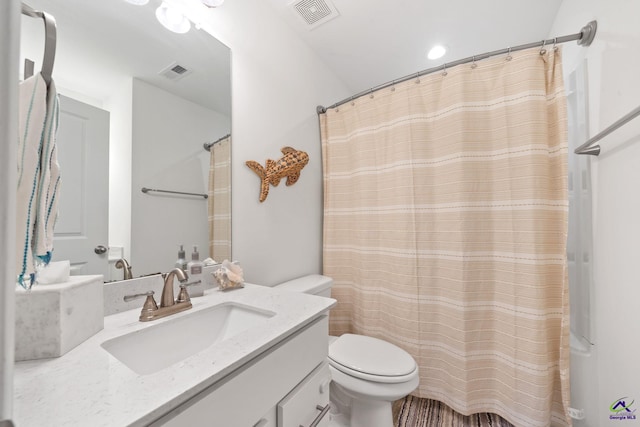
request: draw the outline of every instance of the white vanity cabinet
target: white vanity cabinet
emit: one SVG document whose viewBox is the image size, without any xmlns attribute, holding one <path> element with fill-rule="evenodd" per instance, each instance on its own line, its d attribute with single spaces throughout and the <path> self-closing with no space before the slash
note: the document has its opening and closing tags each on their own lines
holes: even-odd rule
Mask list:
<svg viewBox="0 0 640 427">
<path fill-rule="evenodd" d="M 326 362 L 328 347 L 328 317 L 323 315 L 228 375 L 150 425 L 172 427 L 196 426 L 233 427 L 309 427 L 317 418 L 316 427 L 328 425 L 329 382 L 330 378 Z M 320 414 L 325 415 L 320 422 Z"/>
</svg>

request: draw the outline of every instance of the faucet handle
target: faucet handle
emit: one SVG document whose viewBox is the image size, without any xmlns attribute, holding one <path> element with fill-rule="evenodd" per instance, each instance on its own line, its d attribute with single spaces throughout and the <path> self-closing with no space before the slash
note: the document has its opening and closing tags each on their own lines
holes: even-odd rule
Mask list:
<svg viewBox="0 0 640 427">
<path fill-rule="evenodd" d="M 179 285 L 180 289 L 178 296 L 176 300 L 176 303 L 181 303 L 188 302 L 190 301 L 190 297 L 188 293 L 187 287 L 193 285 L 200 284 L 202 280 L 197 280 L 197 281 L 186 283 L 182 283 Z"/>
<path fill-rule="evenodd" d="M 124 301 L 126 302 L 142 297 L 147 297 L 143 305 L 139 319 L 141 321 L 146 321 L 154 319 L 153 315 L 158 309 L 157 304 L 153 296 L 155 292 L 151 290 L 144 293 L 129 295 L 124 296 Z"/>
<path fill-rule="evenodd" d="M 127 295 L 123 298 L 125 302 L 128 302 L 138 298 L 147 297 L 145 301 L 142 308 L 142 314 L 158 310 L 158 307 L 155 300 L 153 296 L 155 292 L 151 290 L 144 293 L 135 294 L 131 295 Z"/>
</svg>

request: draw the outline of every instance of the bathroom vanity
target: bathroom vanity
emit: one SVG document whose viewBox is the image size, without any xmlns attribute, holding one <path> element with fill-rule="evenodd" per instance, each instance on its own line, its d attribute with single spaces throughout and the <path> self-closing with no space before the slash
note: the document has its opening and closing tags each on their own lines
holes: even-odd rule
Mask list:
<svg viewBox="0 0 640 427">
<path fill-rule="evenodd" d="M 328 312 L 336 300 L 248 284 L 245 288 L 227 292 L 208 290 L 203 297 L 194 299 L 191 310 L 151 322 L 138 322 L 139 308 L 105 317 L 104 329 L 62 357 L 17 363 L 15 369 L 15 421 L 19 427 L 43 426 L 194 426 L 257 427 L 328 426 L 329 374 L 326 364 L 328 332 Z"/>
</svg>

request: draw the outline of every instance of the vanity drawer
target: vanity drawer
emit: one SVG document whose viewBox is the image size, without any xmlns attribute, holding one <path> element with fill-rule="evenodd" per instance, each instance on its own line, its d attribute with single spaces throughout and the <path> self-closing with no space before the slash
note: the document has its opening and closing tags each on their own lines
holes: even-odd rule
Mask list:
<svg viewBox="0 0 640 427">
<path fill-rule="evenodd" d="M 277 427 L 305 427 L 314 426 L 321 427 L 328 426 L 330 417 L 329 412 L 329 396 L 330 372 L 326 360 L 311 373 L 277 405 Z"/>
</svg>

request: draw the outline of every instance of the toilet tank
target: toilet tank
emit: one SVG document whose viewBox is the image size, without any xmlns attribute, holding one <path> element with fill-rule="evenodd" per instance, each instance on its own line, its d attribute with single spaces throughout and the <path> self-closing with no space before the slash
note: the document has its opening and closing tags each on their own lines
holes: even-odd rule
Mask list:
<svg viewBox="0 0 640 427">
<path fill-rule="evenodd" d="M 305 293 L 326 297 L 331 297 L 331 287 L 333 282 L 332 278 L 323 275 L 313 274 L 294 279 L 275 286 L 277 289 L 282 290 Z"/>
</svg>

